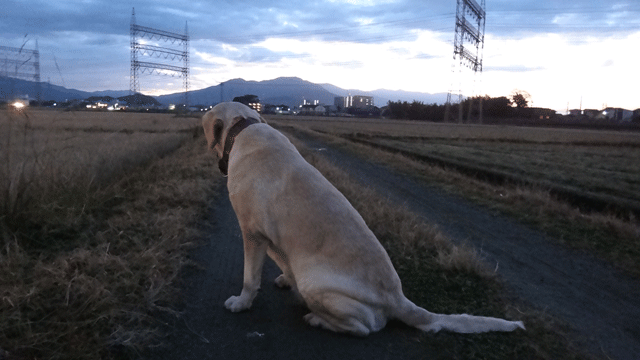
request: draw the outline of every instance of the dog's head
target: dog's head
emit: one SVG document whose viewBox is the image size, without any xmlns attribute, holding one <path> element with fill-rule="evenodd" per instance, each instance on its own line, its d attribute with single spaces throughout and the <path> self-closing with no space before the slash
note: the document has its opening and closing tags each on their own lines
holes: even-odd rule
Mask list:
<svg viewBox="0 0 640 360">
<path fill-rule="evenodd" d="M 203 116 L 203 125 L 209 149 L 215 151 L 219 158 L 223 157 L 225 142 L 230 128 L 236 123 L 242 119 L 253 118 L 263 123 L 267 123 L 256 111 L 243 104 L 235 102 L 227 102 L 218 104 L 214 107 Z"/>
</svg>

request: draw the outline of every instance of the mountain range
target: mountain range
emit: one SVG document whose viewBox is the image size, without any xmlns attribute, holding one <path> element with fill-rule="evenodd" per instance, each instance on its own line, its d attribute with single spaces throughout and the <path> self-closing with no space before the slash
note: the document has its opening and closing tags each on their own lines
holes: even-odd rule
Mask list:
<svg viewBox="0 0 640 360">
<path fill-rule="evenodd" d="M 85 99 L 92 96 L 110 96 L 115 98 L 131 94 L 128 90 L 108 90 L 92 92 L 88 92 L 64 87 L 44 82 L 41 82 L 41 101 L 53 100 L 59 102 L 76 99 Z M 31 81 L 0 76 L 0 99 L 4 99 L 16 97 L 22 97 L 27 94 L 32 100 L 37 98 L 36 83 Z"/>
<path fill-rule="evenodd" d="M 283 104 L 293 107 L 316 100 L 323 104 L 333 105 L 335 96 L 359 95 L 372 96 L 377 107 L 385 106 L 388 101 L 419 101 L 429 104 L 446 102 L 447 93 L 424 93 L 382 89 L 371 91 L 363 91 L 355 89 L 343 89 L 330 84 L 318 84 L 306 81 L 296 77 L 281 77 L 276 79 L 261 81 L 248 81 L 241 79 L 233 79 L 214 86 L 189 92 L 189 104 L 209 105 L 224 101 L 232 101 L 234 97 L 250 94 L 258 96 L 262 103 L 279 105 Z M 111 90 L 88 92 L 45 83 L 41 83 L 41 100 L 48 100 L 63 101 L 74 99 L 85 99 L 92 96 L 110 96 L 115 98 L 128 95 L 129 90 Z M 36 87 L 34 82 L 4 77 L 0 77 L 0 98 L 9 98 L 16 95 L 28 95 L 32 99 L 36 99 Z M 178 104 L 183 102 L 184 92 L 154 97 L 162 104 Z"/>
<path fill-rule="evenodd" d="M 194 104 L 213 104 L 223 101 L 232 101 L 234 97 L 250 94 L 258 96 L 262 103 L 274 104 L 276 105 L 283 104 L 293 107 L 303 104 L 305 100 L 312 103 L 316 99 L 322 104 L 334 105 L 334 97 L 340 96 L 355 95 L 372 96 L 376 105 L 380 107 L 385 105 L 390 101 L 407 101 L 411 102 L 415 100 L 429 104 L 434 103 L 442 104 L 446 102 L 447 93 L 430 93 L 410 92 L 399 90 L 390 90 L 382 89 L 371 91 L 363 91 L 355 89 L 345 89 L 329 84 L 317 84 L 295 77 L 281 77 L 272 80 L 258 81 L 248 81 L 241 79 L 233 79 L 220 84 L 203 89 L 189 92 L 189 103 Z M 180 103 L 183 98 L 183 93 L 168 94 L 156 97 L 162 103 Z"/>
</svg>

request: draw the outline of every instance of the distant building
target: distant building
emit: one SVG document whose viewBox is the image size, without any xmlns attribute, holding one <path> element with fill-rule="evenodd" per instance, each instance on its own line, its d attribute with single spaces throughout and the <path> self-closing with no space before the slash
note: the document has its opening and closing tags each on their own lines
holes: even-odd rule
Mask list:
<svg viewBox="0 0 640 360">
<path fill-rule="evenodd" d="M 370 106 L 374 106 L 374 101 L 373 97 L 369 96 L 355 95 L 351 95 L 344 97 L 334 97 L 334 104 L 336 107 L 344 109 L 349 108 L 365 108 Z"/>
<path fill-rule="evenodd" d="M 349 97 L 345 97 L 339 96 L 334 98 L 334 106 L 335 106 L 342 109 L 347 108 L 351 106 L 349 101 Z"/>
<path fill-rule="evenodd" d="M 587 109 L 575 109 L 569 110 L 569 115 L 580 116 L 591 119 L 607 120 L 620 121 L 632 121 L 635 112 L 626 109 L 609 107 L 603 110 Z"/>
<path fill-rule="evenodd" d="M 614 108 L 608 107 L 602 111 L 602 116 L 608 119 L 618 121 L 631 121 L 633 118 L 635 112 L 628 110 L 620 108 Z"/>
<path fill-rule="evenodd" d="M 326 115 L 328 110 L 328 107 L 324 105 L 318 104 L 317 105 L 311 104 L 304 104 L 306 105 L 301 105 L 299 110 L 297 113 L 301 115 Z"/>
<path fill-rule="evenodd" d="M 263 112 L 262 111 L 262 107 L 261 103 L 257 102 L 250 102 L 252 103 L 248 103 L 249 108 L 250 107 L 259 113 Z"/>
<path fill-rule="evenodd" d="M 356 108 L 365 108 L 370 106 L 374 106 L 374 102 L 373 97 L 369 96 L 353 96 L 353 104 L 352 106 Z"/>
</svg>

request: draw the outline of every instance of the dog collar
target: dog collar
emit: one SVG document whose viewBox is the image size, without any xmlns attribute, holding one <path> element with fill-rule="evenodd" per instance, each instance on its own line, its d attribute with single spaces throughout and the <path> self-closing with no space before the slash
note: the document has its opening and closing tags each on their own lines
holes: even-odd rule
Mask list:
<svg viewBox="0 0 640 360">
<path fill-rule="evenodd" d="M 229 155 L 235 141 L 235 139 L 240 132 L 249 126 L 253 124 L 259 123 L 259 120 L 252 118 L 243 118 L 237 122 L 230 128 L 226 138 L 222 157 L 219 161 L 219 168 L 222 174 L 226 176 L 228 171 L 228 165 Z"/>
</svg>

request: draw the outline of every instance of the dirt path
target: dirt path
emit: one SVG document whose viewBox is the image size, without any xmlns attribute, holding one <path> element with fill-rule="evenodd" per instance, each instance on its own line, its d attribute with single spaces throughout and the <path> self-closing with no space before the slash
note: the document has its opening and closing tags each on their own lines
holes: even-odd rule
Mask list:
<svg viewBox="0 0 640 360">
<path fill-rule="evenodd" d="M 594 353 L 616 359 L 640 359 L 640 282 L 614 269 L 609 265 L 585 253 L 566 249 L 556 245 L 542 233 L 459 197 L 448 194 L 438 188 L 426 186 L 382 166 L 365 161 L 330 146 L 317 139 L 299 134 L 295 134 L 311 148 L 315 149 L 341 168 L 346 170 L 358 180 L 386 195 L 392 200 L 405 205 L 428 221 L 436 224 L 455 241 L 468 243 L 477 248 L 492 266 L 497 266 L 499 275 L 505 280 L 510 291 L 526 301 L 572 324 L 583 339 L 581 344 Z"/>
<path fill-rule="evenodd" d="M 203 266 L 204 270 L 195 270 L 185 276 L 185 290 L 187 307 L 184 311 L 183 319 L 165 342 L 167 347 L 153 351 L 148 359 L 279 359 L 419 359 L 430 358 L 424 347 L 415 340 L 421 332 L 394 321 L 380 332 L 363 339 L 337 334 L 308 326 L 302 318 L 309 311 L 297 302 L 289 291 L 274 287 L 273 280 L 281 273 L 272 261 L 266 261 L 263 273 L 262 287 L 249 312 L 231 313 L 222 306 L 228 297 L 239 294 L 242 286 L 243 251 L 240 228 L 228 198 L 227 189 L 223 187 L 218 201 L 212 205 L 211 218 L 205 221 L 211 224 L 205 244 L 193 252 L 193 259 Z"/>
</svg>

